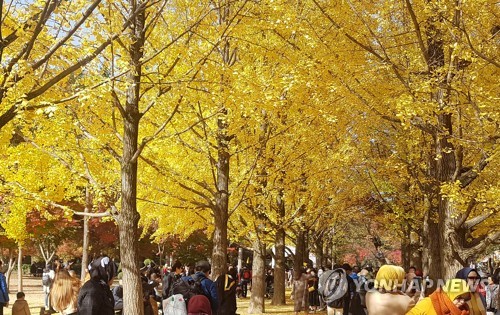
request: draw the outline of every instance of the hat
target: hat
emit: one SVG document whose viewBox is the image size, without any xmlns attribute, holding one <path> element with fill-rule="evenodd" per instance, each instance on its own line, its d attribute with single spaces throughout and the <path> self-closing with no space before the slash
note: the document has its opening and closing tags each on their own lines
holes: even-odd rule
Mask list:
<svg viewBox="0 0 500 315">
<path fill-rule="evenodd" d="M 195 265 L 195 269 L 198 270 L 205 272 L 209 271 L 211 268 L 211 266 L 209 262 L 205 260 L 200 260 L 202 261 L 198 261 Z"/>
<path fill-rule="evenodd" d="M 390 265 L 383 265 L 379 270 L 376 276 L 375 283 L 375 288 L 379 289 L 382 288 L 388 291 L 395 290 L 397 287 L 402 285 L 405 276 L 405 272 L 403 268 L 398 266 Z"/>
<path fill-rule="evenodd" d="M 96 259 L 90 263 L 88 267 L 91 277 L 96 280 L 101 280 L 107 283 L 113 278 L 115 277 L 117 272 L 117 265 L 106 256 L 103 256 Z"/>
</svg>

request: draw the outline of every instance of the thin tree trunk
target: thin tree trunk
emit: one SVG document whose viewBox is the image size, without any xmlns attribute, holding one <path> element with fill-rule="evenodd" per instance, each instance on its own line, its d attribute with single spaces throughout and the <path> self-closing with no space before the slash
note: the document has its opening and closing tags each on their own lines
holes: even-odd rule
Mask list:
<svg viewBox="0 0 500 315">
<path fill-rule="evenodd" d="M 253 262 L 252 267 L 252 276 L 251 297 L 249 306 L 248 310 L 248 314 L 261 314 L 265 312 L 265 303 L 264 299 L 266 287 L 265 278 L 266 274 L 265 265 L 266 247 L 257 236 L 253 244 L 254 250 Z"/>
<path fill-rule="evenodd" d="M 223 109 L 218 119 L 218 135 L 217 133 L 218 149 L 217 176 L 217 187 L 216 204 L 213 210 L 215 226 L 213 237 L 212 266 L 212 271 L 214 279 L 221 274 L 225 272 L 227 263 L 227 250 L 228 246 L 227 231 L 228 215 L 229 191 L 229 161 L 230 157 L 229 150 L 229 140 L 227 134 L 228 129 L 227 120 L 227 110 Z"/>
<path fill-rule="evenodd" d="M 407 222 L 403 223 L 403 236 L 401 242 L 401 248 L 403 267 L 406 271 L 410 267 L 411 261 L 411 256 L 412 252 L 410 234 L 409 229 L 409 225 Z"/>
<path fill-rule="evenodd" d="M 238 272 L 242 269 L 243 265 L 243 247 L 240 246 L 238 249 L 238 263 L 237 268 Z"/>
<path fill-rule="evenodd" d="M 7 287 L 10 288 L 10 281 L 12 273 L 16 265 L 16 262 L 14 256 L 14 250 L 11 248 L 9 248 L 9 255 L 8 268 L 6 274 L 5 273 L 6 279 Z"/>
<path fill-rule="evenodd" d="M 18 247 L 18 284 L 17 282 L 18 288 L 18 292 L 22 292 L 23 290 L 23 285 L 22 260 L 23 254 L 22 247 L 20 244 Z"/>
<path fill-rule="evenodd" d="M 89 257 L 88 253 L 90 236 L 89 235 L 89 221 L 90 217 L 84 215 L 83 220 L 83 240 L 82 257 L 81 280 L 82 284 L 85 279 L 87 267 L 89 263 Z M 86 214 L 89 213 L 92 208 L 92 201 L 88 185 L 86 188 L 84 213 Z"/>
</svg>

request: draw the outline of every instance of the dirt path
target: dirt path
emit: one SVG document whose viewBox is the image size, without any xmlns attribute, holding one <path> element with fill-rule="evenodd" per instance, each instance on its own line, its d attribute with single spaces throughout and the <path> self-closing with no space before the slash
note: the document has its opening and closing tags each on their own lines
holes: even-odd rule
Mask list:
<svg viewBox="0 0 500 315">
<path fill-rule="evenodd" d="M 42 282 L 41 277 L 26 276 L 26 274 L 23 278 L 23 291 L 26 296 L 25 298 L 28 302 L 32 315 L 38 315 L 40 311 L 40 308 L 44 306 L 44 294 L 42 290 Z M 10 281 L 9 290 L 9 307 L 4 309 L 4 314 L 11 314 L 11 308 L 16 299 L 17 289 L 17 273 L 12 273 Z"/>
</svg>

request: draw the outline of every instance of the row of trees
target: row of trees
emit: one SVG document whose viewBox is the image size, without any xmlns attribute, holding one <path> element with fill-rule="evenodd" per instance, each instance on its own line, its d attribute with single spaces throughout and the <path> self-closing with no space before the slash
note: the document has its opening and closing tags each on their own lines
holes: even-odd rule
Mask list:
<svg viewBox="0 0 500 315">
<path fill-rule="evenodd" d="M 0 63 L 3 69 L 0 90 L 0 170 L 3 232 L 21 248 L 30 236 L 25 215 L 35 209 L 45 218 L 52 215 L 49 209 L 60 208 L 66 218 L 111 217 L 118 225 L 126 309 L 135 314 L 142 314 L 140 291 L 138 243 L 142 232 L 154 227 L 157 242 L 173 234 L 182 238 L 203 229 L 213 240 L 212 262 L 214 276 L 224 271 L 229 238 L 254 247 L 254 274 L 260 274 L 268 247 L 276 246 L 276 289 L 273 303 L 284 303 L 284 244 L 295 243 L 297 269 L 310 249 L 321 259 L 350 239 L 346 225 L 360 226 L 367 237 L 401 237 L 404 263 L 420 265 L 433 277 L 446 277 L 499 241 L 498 126 L 498 38 L 499 26 L 494 24 L 500 8 L 494 1 L 429 0 L 381 1 L 253 1 L 249 0 L 191 1 L 73 1 L 47 0 L 31 3 L 1 2 Z M 255 277 L 250 312 L 263 313 L 264 280 Z M 83 240 L 83 264 L 87 259 L 88 237 Z"/>
</svg>

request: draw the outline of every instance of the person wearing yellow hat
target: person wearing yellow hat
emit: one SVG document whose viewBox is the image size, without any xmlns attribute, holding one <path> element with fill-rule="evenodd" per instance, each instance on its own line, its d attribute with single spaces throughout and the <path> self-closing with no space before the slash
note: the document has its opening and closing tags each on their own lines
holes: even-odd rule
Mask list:
<svg viewBox="0 0 500 315">
<path fill-rule="evenodd" d="M 439 288 L 429 296 L 420 301 L 417 305 L 408 312 L 407 315 L 461 315 L 469 315 L 470 313 L 467 303 L 471 298 L 470 289 L 466 281 L 459 279 L 451 279 L 446 282 L 444 286 Z"/>
<path fill-rule="evenodd" d="M 378 270 L 375 280 L 375 290 L 372 290 L 366 293 L 365 301 L 368 314 L 373 315 L 404 315 L 416 304 L 415 300 L 418 296 L 413 299 L 401 291 L 404 280 L 405 282 L 405 272 L 402 267 L 391 265 L 384 265 Z"/>
</svg>

